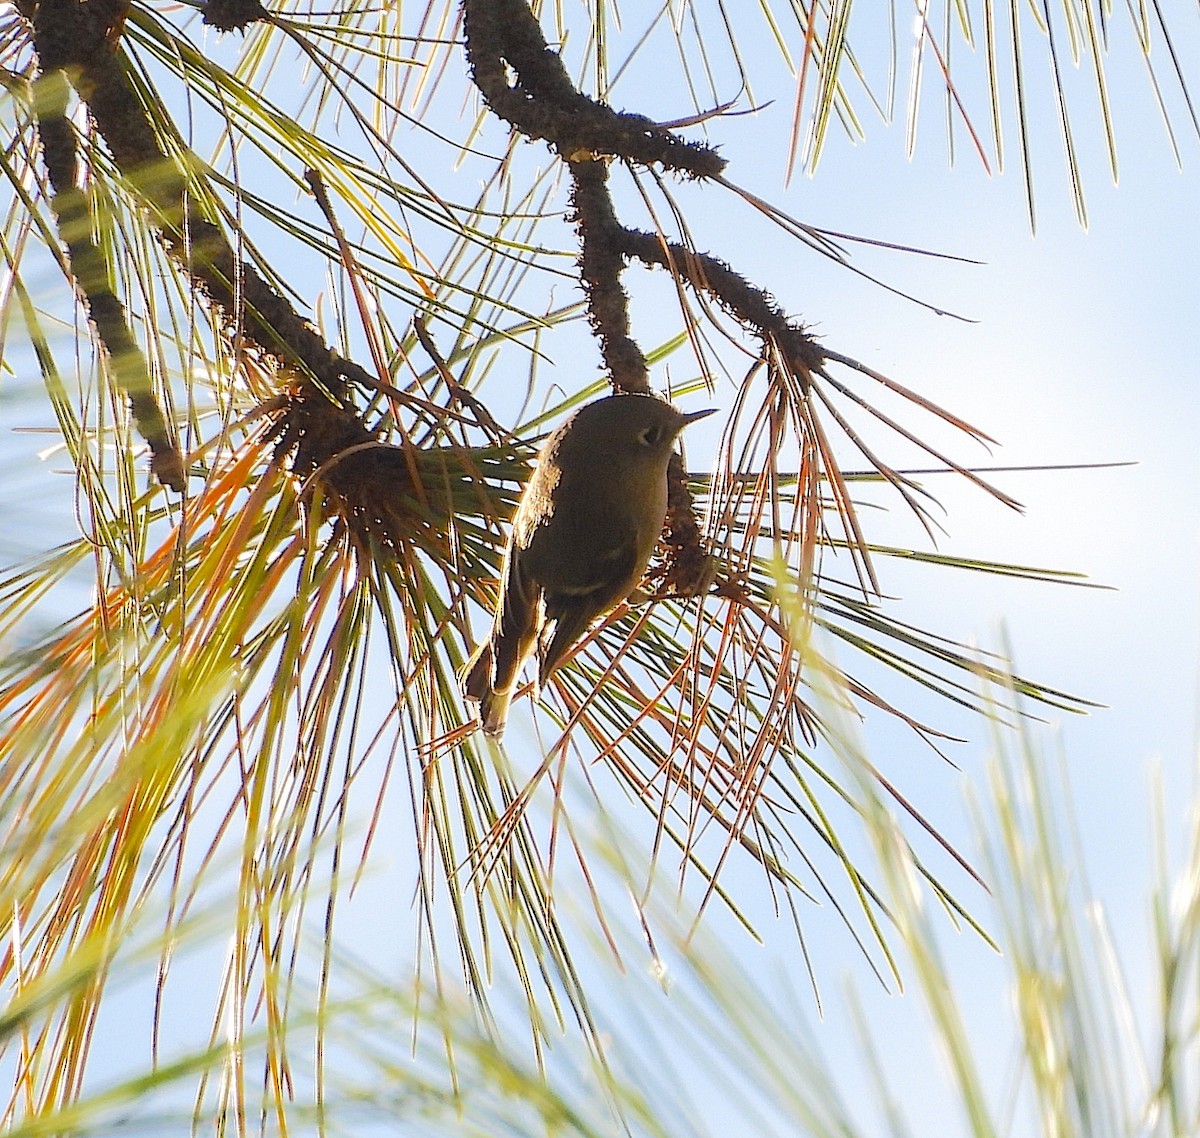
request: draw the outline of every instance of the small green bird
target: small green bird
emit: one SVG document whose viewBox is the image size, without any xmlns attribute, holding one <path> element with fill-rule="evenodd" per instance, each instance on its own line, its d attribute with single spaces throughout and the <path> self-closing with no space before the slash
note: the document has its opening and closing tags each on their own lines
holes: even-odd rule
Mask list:
<svg viewBox="0 0 1200 1138">
<path fill-rule="evenodd" d="M 539 688 L 545 685 L 568 650 L 596 618 L 630 596 L 640 581 L 662 531 L 667 507 L 667 469 L 676 437 L 686 425 L 713 413 L 713 409 L 687 414 L 651 395 L 623 394 L 600 399 L 581 408 L 548 438 L 520 501 L 505 554 L 500 595 L 490 636 L 479 645 L 459 676 L 465 697 L 479 703 L 484 732 L 495 739 L 503 735 L 509 705 L 525 660 L 537 650 Z"/>
</svg>

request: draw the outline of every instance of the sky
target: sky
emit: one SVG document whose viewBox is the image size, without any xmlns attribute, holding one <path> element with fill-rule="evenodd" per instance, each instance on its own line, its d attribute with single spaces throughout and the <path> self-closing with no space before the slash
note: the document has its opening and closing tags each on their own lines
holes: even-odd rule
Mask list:
<svg viewBox="0 0 1200 1138">
<path fill-rule="evenodd" d="M 914 158 L 905 158 L 902 126 L 868 126 L 869 141 L 854 147 L 832 140 L 814 177 L 791 183 L 783 206 L 808 223 L 973 258 L 979 266 L 870 253 L 862 261 L 889 281 L 978 321 L 970 324 L 937 317 L 798 254 L 781 267 L 778 242 L 739 236 L 738 260 L 837 347 L 927 395 L 987 431 L 1004 445 L 978 462 L 999 465 L 1130 463 L 1114 469 L 997 474 L 997 483 L 1025 504 L 1019 515 L 946 478 L 936 484 L 948 511 L 942 552 L 1083 572 L 1106 591 L 944 574 L 936 582 L 922 566 L 885 565 L 882 584 L 916 625 L 993 648 L 1007 635 L 1021 672 L 1107 706 L 1084 718 L 1052 713 L 1034 735 L 1050 764 L 1061 758 L 1080 835 L 1079 872 L 1108 913 L 1133 994 L 1152 1006 L 1150 915 L 1152 785 L 1161 777 L 1168 825 L 1178 855 L 1196 785 L 1200 571 L 1199 325 L 1195 318 L 1200 255 L 1200 180 L 1195 139 L 1184 140 L 1185 169 L 1177 170 L 1133 59 L 1125 55 L 1109 75 L 1115 91 L 1134 93 L 1116 115 L 1121 177 L 1114 188 L 1088 114 L 1075 118 L 1085 167 L 1090 226 L 1085 233 L 1075 216 L 1054 132 L 1037 134 L 1037 231 L 1031 234 L 1018 170 L 986 177 L 963 148 L 949 170 L 941 124 L 927 114 Z M 882 995 L 859 975 L 854 982 L 917 1133 L 945 1132 L 955 1104 L 915 1003 Z M 968 851 L 976 839 L 959 793 L 982 795 L 988 748 L 986 734 L 962 720 L 975 743 L 951 752 L 964 773 L 958 778 L 886 726 L 869 722 L 864 732 L 869 755 L 903 774 L 905 789 Z M 1002 966 L 969 937 L 946 938 L 947 962 L 974 1025 L 973 1037 L 996 1073 L 1011 1070 L 1010 1001 Z M 829 1001 L 816 1037 L 853 1072 L 857 1059 L 845 1003 Z M 723 152 L 737 163 L 767 149 L 731 123 Z M 921 541 L 917 527 L 898 510 L 892 519 L 898 543 Z M 777 162 L 754 169 L 761 185 L 779 181 Z M 826 961 L 833 972 L 854 972 L 832 947 Z"/>
<path fill-rule="evenodd" d="M 1157 767 L 1167 789 L 1168 821 L 1178 840 L 1195 785 L 1200 507 L 1200 401 L 1195 396 L 1197 331 L 1189 312 L 1196 296 L 1199 236 L 1193 204 L 1200 188 L 1194 169 L 1180 176 L 1149 146 L 1144 169 L 1131 157 L 1118 191 L 1101 183 L 1091 194 L 1091 231 L 1080 233 L 1065 196 L 1046 189 L 1037 238 L 1030 237 L 1014 178 L 969 187 L 979 213 L 963 214 L 960 193 L 971 172 L 947 173 L 925 158 L 889 176 L 889 207 L 901 199 L 904 219 L 872 227 L 917 243 L 931 241 L 986 262 L 959 275 L 949 294 L 980 323 L 971 327 L 941 326 L 919 314 L 906 317 L 887 299 L 872 305 L 872 331 L 885 345 L 867 359 L 983 427 L 1004 444 L 990 462 L 1006 464 L 1136 462 L 1117 469 L 998 475 L 999 484 L 1026 505 L 1019 516 L 974 494 L 947 489 L 946 552 L 1080 571 L 1111 592 L 985 579 L 933 588 L 915 568 L 887 567 L 884 590 L 900 594 L 915 623 L 994 647 L 1003 626 L 1022 672 L 1108 706 L 1084 718 L 1052 714 L 1038 737 L 1048 759 L 1063 755 L 1091 887 L 1109 911 L 1135 992 L 1149 996 L 1150 787 Z M 1000 1020 L 1008 1007 L 1001 979 L 964 945 L 956 960 L 961 991 L 974 993 L 983 1022 Z M 953 781 L 934 769 L 907 770 L 921 788 L 916 797 L 970 847 L 969 822 L 955 816 Z M 893 1003 L 883 1009 L 872 1003 L 872 1028 L 900 1044 L 913 1024 Z M 930 1125 L 938 1119 L 937 1077 L 929 1093 L 905 1096 Z M 978 794 L 983 769 L 976 747 L 955 755 Z M 850 307 L 836 319 L 839 334 L 863 336 L 863 324 Z M 832 1011 L 824 1025 L 831 1035 L 841 1030 Z"/>
</svg>

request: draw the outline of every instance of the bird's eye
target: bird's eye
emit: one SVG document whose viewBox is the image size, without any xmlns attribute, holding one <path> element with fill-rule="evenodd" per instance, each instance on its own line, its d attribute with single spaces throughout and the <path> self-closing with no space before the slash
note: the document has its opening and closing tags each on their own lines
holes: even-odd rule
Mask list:
<svg viewBox="0 0 1200 1138">
<path fill-rule="evenodd" d="M 658 425 L 645 428 L 638 433 L 638 440 L 642 445 L 651 446 L 656 446 L 661 440 L 663 436 L 663 429 Z"/>
</svg>

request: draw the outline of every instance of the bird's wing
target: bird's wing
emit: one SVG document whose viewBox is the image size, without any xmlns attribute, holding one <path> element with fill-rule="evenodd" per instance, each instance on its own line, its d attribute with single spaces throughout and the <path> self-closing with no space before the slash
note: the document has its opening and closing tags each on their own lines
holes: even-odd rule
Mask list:
<svg viewBox="0 0 1200 1138">
<path fill-rule="evenodd" d="M 529 571 L 524 550 L 514 547 L 507 558 L 491 641 L 493 654 L 492 685 L 496 691 L 510 691 L 514 685 L 523 663 L 538 641 L 544 621 L 541 589 Z"/>
</svg>

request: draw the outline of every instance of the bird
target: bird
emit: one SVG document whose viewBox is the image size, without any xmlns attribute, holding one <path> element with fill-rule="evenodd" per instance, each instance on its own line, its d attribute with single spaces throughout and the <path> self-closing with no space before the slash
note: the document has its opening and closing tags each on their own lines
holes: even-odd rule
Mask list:
<svg viewBox="0 0 1200 1138">
<path fill-rule="evenodd" d="M 542 690 L 572 645 L 582 636 L 594 619 L 634 595 L 663 529 L 667 506 L 667 470 L 677 436 L 686 426 L 714 412 L 710 409 L 685 414 L 660 397 L 646 394 L 615 394 L 582 406 L 547 438 L 521 497 L 510 532 L 503 563 L 500 590 L 490 633 L 478 646 L 459 675 L 463 695 L 478 704 L 484 735 L 499 740 L 503 735 L 510 703 L 525 661 L 536 652 L 538 690 Z"/>
</svg>

